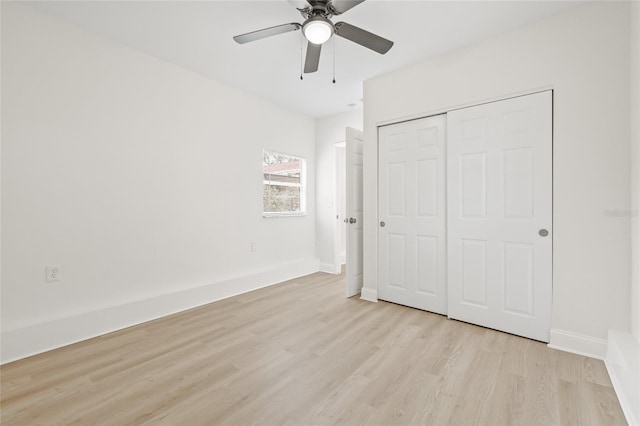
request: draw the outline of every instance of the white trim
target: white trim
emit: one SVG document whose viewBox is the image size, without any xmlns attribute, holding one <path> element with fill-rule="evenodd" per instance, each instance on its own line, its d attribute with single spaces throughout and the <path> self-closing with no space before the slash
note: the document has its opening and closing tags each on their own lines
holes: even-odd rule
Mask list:
<svg viewBox="0 0 640 426">
<path fill-rule="evenodd" d="M 575 333 L 564 330 L 556 329 L 550 329 L 550 342 L 547 346 L 550 348 L 585 356 L 597 359 L 604 360 L 607 350 L 607 340 L 590 336 Z"/>
<path fill-rule="evenodd" d="M 640 425 L 640 343 L 629 333 L 609 329 L 607 355 L 605 361 L 605 365 L 609 374 L 613 386 L 627 421 L 631 425 Z"/>
<path fill-rule="evenodd" d="M 263 218 L 282 217 L 303 216 L 307 216 L 307 192 L 308 188 L 307 181 L 307 161 L 306 157 L 301 156 L 294 154 L 289 154 L 265 148 L 263 148 L 262 170 L 261 174 L 263 185 L 273 186 L 271 183 L 264 183 L 264 154 L 265 152 L 295 159 L 300 161 L 300 185 L 293 185 L 300 188 L 300 211 L 294 212 L 264 212 L 264 202 L 263 204 Z M 275 186 L 288 186 L 284 185 L 276 184 Z"/>
<path fill-rule="evenodd" d="M 496 102 L 517 97 L 529 95 L 547 91 L 554 90 L 553 84 L 532 89 L 514 92 L 500 96 L 492 97 L 465 103 L 452 105 L 445 107 L 433 110 L 385 120 L 377 121 L 376 124 L 376 128 L 399 123 L 406 121 L 410 121 L 447 113 L 456 110 L 481 105 L 488 103 Z"/>
<path fill-rule="evenodd" d="M 338 275 L 342 272 L 338 271 L 340 270 L 336 271 L 335 265 L 330 263 L 324 263 L 324 262 L 319 264 L 319 271 L 325 273 L 331 274 Z"/>
<path fill-rule="evenodd" d="M 3 331 L 1 335 L 2 346 L 1 348 L 0 363 L 3 364 L 102 335 L 216 301 L 306 275 L 317 272 L 319 265 L 317 258 L 311 258 L 281 265 L 275 268 L 202 286 L 131 302 L 73 316 L 56 319 L 21 328 Z"/>
<path fill-rule="evenodd" d="M 332 177 L 333 199 L 333 206 L 332 217 L 336 217 L 333 223 L 332 236 L 332 245 L 333 273 L 338 274 L 342 272 L 341 264 L 346 262 L 339 257 L 342 249 L 342 230 L 345 211 L 340 211 L 339 207 L 345 201 L 346 187 L 345 176 L 346 170 L 343 170 L 342 176 L 342 180 L 338 179 L 340 174 L 338 167 L 340 163 L 339 159 L 343 158 L 342 162 L 343 166 L 346 153 L 346 142 L 344 140 L 333 144 L 333 172 Z"/>
<path fill-rule="evenodd" d="M 273 218 L 292 217 L 301 217 L 306 216 L 308 215 L 306 211 L 304 212 L 263 212 L 263 218 Z"/>
<path fill-rule="evenodd" d="M 361 289 L 361 295 L 360 299 L 367 301 L 376 303 L 378 302 L 377 293 L 377 289 L 375 289 L 367 288 L 363 286 Z"/>
<path fill-rule="evenodd" d="M 273 181 L 267 180 L 263 180 L 263 185 L 275 186 L 294 187 L 301 188 L 302 190 L 302 183 L 288 182 L 279 182 L 273 183 Z"/>
</svg>

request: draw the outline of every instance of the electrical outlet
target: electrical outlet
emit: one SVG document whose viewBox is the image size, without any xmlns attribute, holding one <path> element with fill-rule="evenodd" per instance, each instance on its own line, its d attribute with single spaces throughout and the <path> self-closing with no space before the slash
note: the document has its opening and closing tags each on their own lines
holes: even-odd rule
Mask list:
<svg viewBox="0 0 640 426">
<path fill-rule="evenodd" d="M 60 265 L 47 265 L 46 268 L 46 282 L 53 282 L 60 281 L 61 277 L 61 269 Z"/>
</svg>

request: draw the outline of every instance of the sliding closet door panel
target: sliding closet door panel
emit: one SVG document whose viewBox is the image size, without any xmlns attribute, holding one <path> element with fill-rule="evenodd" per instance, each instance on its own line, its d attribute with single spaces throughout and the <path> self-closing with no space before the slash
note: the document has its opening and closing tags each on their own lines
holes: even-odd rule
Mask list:
<svg viewBox="0 0 640 426">
<path fill-rule="evenodd" d="M 444 314 L 447 308 L 446 261 L 445 136 L 445 116 L 441 115 L 379 128 L 379 252 L 379 298 L 385 300 L 421 309 Z"/>
<path fill-rule="evenodd" d="M 458 110 L 447 114 L 448 274 L 448 313 L 450 317 L 543 341 L 549 341 L 552 294 L 552 95 L 550 91 Z"/>
</svg>

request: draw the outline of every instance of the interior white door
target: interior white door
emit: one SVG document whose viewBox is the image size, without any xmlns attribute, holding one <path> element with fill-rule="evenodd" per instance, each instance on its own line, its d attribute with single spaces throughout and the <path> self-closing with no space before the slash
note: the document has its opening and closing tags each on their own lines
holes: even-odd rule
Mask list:
<svg viewBox="0 0 640 426">
<path fill-rule="evenodd" d="M 445 127 L 446 120 L 444 115 L 379 127 L 379 247 L 378 254 L 379 276 L 378 295 L 380 299 L 446 315 L 447 303 L 446 260 Z"/>
<path fill-rule="evenodd" d="M 448 242 L 449 317 L 547 342 L 550 331 L 552 292 L 552 91 L 452 111 L 447 116 Z"/>
<path fill-rule="evenodd" d="M 346 259 L 346 296 L 350 297 L 360 293 L 363 283 L 363 210 L 363 132 L 350 128 L 346 128 L 346 174 L 346 216 L 345 220 L 347 224 Z"/>
</svg>

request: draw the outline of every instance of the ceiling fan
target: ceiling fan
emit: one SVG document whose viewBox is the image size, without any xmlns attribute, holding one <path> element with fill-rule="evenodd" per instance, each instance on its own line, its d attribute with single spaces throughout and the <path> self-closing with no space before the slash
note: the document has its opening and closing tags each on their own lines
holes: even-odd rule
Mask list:
<svg viewBox="0 0 640 426">
<path fill-rule="evenodd" d="M 296 31 L 301 29 L 308 42 L 304 68 L 305 73 L 317 72 L 318 68 L 322 44 L 331 38 L 334 34 L 347 39 L 381 54 L 387 53 L 393 47 L 393 42 L 357 27 L 344 22 L 332 23 L 331 18 L 342 14 L 366 0 L 288 0 L 301 14 L 305 20 L 302 24 L 296 23 L 288 23 L 251 32 L 233 37 L 236 42 L 242 44 L 284 33 Z"/>
</svg>

